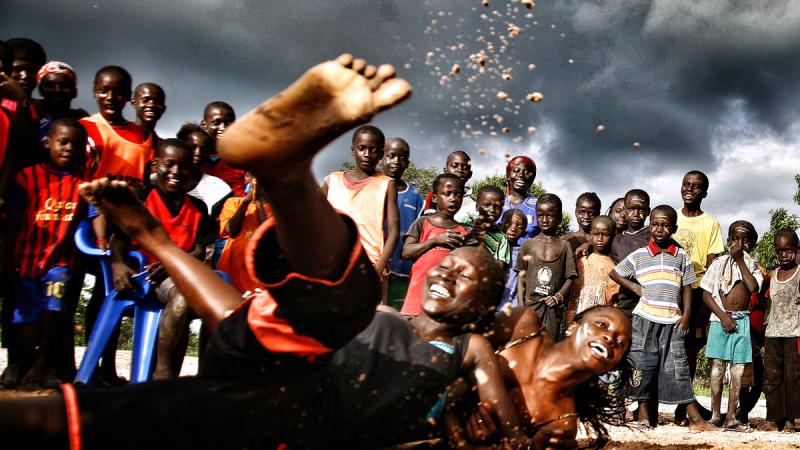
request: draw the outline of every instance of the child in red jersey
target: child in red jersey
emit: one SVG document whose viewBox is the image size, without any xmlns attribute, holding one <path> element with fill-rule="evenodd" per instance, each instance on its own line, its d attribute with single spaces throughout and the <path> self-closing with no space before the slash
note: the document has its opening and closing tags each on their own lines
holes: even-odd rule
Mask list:
<svg viewBox="0 0 800 450">
<path fill-rule="evenodd" d="M 140 191 L 139 195 L 150 213 L 163 224 L 172 240 L 184 251 L 201 260 L 205 258 L 205 249 L 216 237 L 215 226 L 208 215 L 206 205 L 200 200 L 186 194 L 192 169 L 192 148 L 185 142 L 175 138 L 162 140 L 157 147 L 154 161 L 155 181 Z M 189 308 L 185 299 L 163 269 L 160 262 L 151 254 L 144 252 L 150 262 L 148 281 L 155 285 L 156 296 L 165 306 L 159 326 L 157 356 L 154 378 L 160 379 L 178 376 L 185 349 L 177 349 L 181 336 L 188 331 Z M 134 273 L 125 264 L 122 258 L 127 252 L 129 245 L 127 237 L 116 232 L 111 243 L 114 278 L 121 284 L 120 288 L 133 288 L 129 276 Z"/>
<path fill-rule="evenodd" d="M 50 128 L 45 146 L 50 152 L 50 161 L 26 168 L 17 175 L 9 195 L 12 227 L 11 235 L 15 241 L 14 259 L 17 278 L 13 295 L 13 324 L 19 328 L 17 345 L 9 349 L 11 361 L 19 364 L 19 374 L 25 374 L 22 383 L 45 387 L 56 387 L 60 382 L 56 374 L 57 345 L 64 323 L 72 324 L 68 312 L 74 312 L 74 305 L 69 305 L 66 294 L 71 283 L 78 281 L 72 277 L 75 271 L 75 248 L 73 237 L 78 217 L 82 214 L 83 204 L 78 193 L 83 154 L 87 137 L 85 129 L 75 119 L 58 119 Z"/>
<path fill-rule="evenodd" d="M 134 91 L 131 103 L 136 112 L 136 124 L 150 133 L 153 138 L 153 147 L 155 147 L 161 139 L 155 132 L 155 128 L 158 122 L 166 110 L 166 96 L 162 87 L 157 84 L 150 82 L 138 84 Z"/>
</svg>

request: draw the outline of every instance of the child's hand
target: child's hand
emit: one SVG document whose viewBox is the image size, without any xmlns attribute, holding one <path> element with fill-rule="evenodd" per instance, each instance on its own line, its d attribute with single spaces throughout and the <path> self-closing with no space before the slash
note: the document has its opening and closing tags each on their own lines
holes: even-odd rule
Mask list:
<svg viewBox="0 0 800 450">
<path fill-rule="evenodd" d="M 160 284 L 168 275 L 163 267 L 160 262 L 155 262 L 146 266 L 145 268 L 149 273 L 146 278 L 148 282 L 154 285 Z"/>
<path fill-rule="evenodd" d="M 689 328 L 689 321 L 686 315 L 682 315 L 675 324 L 676 329 L 682 336 L 686 336 L 688 334 Z"/>
<path fill-rule="evenodd" d="M 457 231 L 449 230 L 444 233 L 438 235 L 433 238 L 437 245 L 451 248 L 455 248 L 460 247 L 463 243 L 463 237 Z"/>
<path fill-rule="evenodd" d="M 136 274 L 123 262 L 111 262 L 112 276 L 114 284 L 114 289 L 117 291 L 121 291 L 127 289 L 132 289 L 135 287 L 129 278 Z"/>
<path fill-rule="evenodd" d="M 632 290 L 633 294 L 634 293 L 639 297 L 643 296 L 642 295 L 642 286 L 639 284 L 635 284 L 634 288 Z"/>
<path fill-rule="evenodd" d="M 471 414 L 467 421 L 466 430 L 470 442 L 484 442 L 496 435 L 498 430 L 490 413 L 491 406 L 485 403 L 481 403 L 475 413 Z"/>
<path fill-rule="evenodd" d="M 727 333 L 732 333 L 736 332 L 737 328 L 736 322 L 729 315 L 725 314 L 720 320 L 723 330 Z"/>
<path fill-rule="evenodd" d="M 575 251 L 575 257 L 579 259 L 579 258 L 590 255 L 592 249 L 591 244 L 587 242 L 588 243 L 581 244 Z"/>
<path fill-rule="evenodd" d="M 546 296 L 548 297 L 544 297 L 540 300 L 545 303 L 546 303 L 547 306 L 552 307 L 556 306 L 558 305 L 558 301 L 556 297 L 554 296 Z"/>
<path fill-rule="evenodd" d="M 743 258 L 744 252 L 744 247 L 737 241 L 738 242 L 733 242 L 733 243 L 730 248 L 731 256 L 737 261 Z"/>
</svg>

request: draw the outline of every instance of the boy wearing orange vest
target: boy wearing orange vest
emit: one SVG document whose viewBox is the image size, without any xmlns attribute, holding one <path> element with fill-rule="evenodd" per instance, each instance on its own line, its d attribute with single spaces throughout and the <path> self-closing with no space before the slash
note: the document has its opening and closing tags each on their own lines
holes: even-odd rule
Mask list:
<svg viewBox="0 0 800 450">
<path fill-rule="evenodd" d="M 376 167 L 383 155 L 385 139 L 381 130 L 374 126 L 367 125 L 356 128 L 352 141 L 351 152 L 356 164 L 353 170 L 333 172 L 327 176 L 322 189 L 331 205 L 338 210 L 352 217 L 357 224 L 361 243 L 368 257 L 383 280 L 388 277 L 388 263 L 399 238 L 399 216 L 397 204 L 397 188 L 393 179 L 377 171 Z"/>
</svg>

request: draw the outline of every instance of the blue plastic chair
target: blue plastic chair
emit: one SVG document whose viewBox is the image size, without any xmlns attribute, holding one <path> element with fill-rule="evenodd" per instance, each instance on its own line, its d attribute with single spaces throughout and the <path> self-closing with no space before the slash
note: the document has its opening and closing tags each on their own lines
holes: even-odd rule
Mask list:
<svg viewBox="0 0 800 450">
<path fill-rule="evenodd" d="M 103 251 L 95 246 L 94 234 L 89 221 L 85 220 L 79 224 L 75 236 L 75 241 L 79 250 L 85 254 L 98 257 L 100 262 L 106 295 L 100 310 L 79 368 L 77 372 L 75 381 L 87 385 L 91 384 L 98 363 L 111 336 L 127 310 L 133 309 L 133 346 L 130 379 L 131 383 L 142 383 L 150 380 L 153 372 L 159 320 L 164 306 L 151 295 L 152 286 L 146 279 L 147 271 L 143 270 L 147 263 L 145 256 L 137 251 L 130 252 L 129 256 L 138 263 L 140 272 L 131 278 L 136 289 L 117 292 L 114 288 L 109 251 Z"/>
</svg>

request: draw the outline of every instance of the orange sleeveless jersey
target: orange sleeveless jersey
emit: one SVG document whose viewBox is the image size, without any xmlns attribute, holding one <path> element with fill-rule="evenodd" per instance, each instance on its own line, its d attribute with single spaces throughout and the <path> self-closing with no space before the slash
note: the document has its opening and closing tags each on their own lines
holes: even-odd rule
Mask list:
<svg viewBox="0 0 800 450">
<path fill-rule="evenodd" d="M 204 211 L 200 211 L 191 201 L 188 195 L 184 195 L 184 202 L 179 212 L 176 216 L 172 216 L 167 206 L 159 193 L 157 188 L 152 188 L 149 192 L 144 202 L 146 207 L 162 224 L 167 231 L 171 239 L 179 248 L 185 252 L 189 252 L 194 248 Z M 153 255 L 141 249 L 151 262 L 156 260 Z"/>
<path fill-rule="evenodd" d="M 358 226 L 360 240 L 368 257 L 373 264 L 377 264 L 384 246 L 384 216 L 386 197 L 389 183 L 391 178 L 382 174 L 377 174 L 361 182 L 354 182 L 347 180 L 343 172 L 333 172 L 327 177 L 328 191 L 327 199 L 334 208 L 350 216 Z"/>
<path fill-rule="evenodd" d="M 143 142 L 136 142 L 132 140 L 137 135 L 144 136 L 144 131 L 139 135 L 140 129 L 134 129 L 126 133 L 124 128 L 114 129 L 99 113 L 80 120 L 86 129 L 92 142 L 96 151 L 97 166 L 91 179 L 106 177 L 112 179 L 123 180 L 136 185 L 144 185 L 146 163 L 150 160 L 153 151 L 152 142 L 152 136 L 148 136 Z M 125 128 L 138 127 L 138 126 L 130 122 Z M 125 136 L 121 135 L 121 131 Z"/>
</svg>

